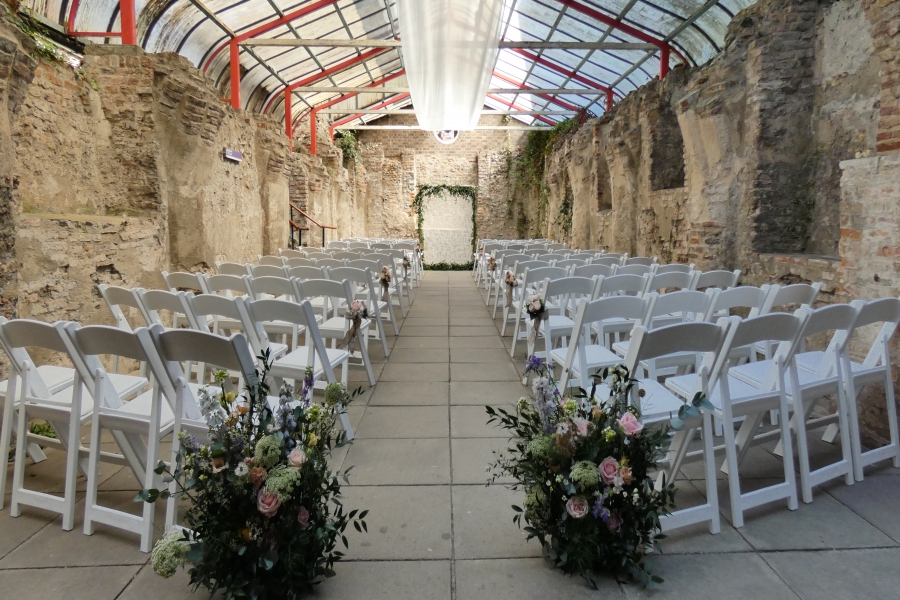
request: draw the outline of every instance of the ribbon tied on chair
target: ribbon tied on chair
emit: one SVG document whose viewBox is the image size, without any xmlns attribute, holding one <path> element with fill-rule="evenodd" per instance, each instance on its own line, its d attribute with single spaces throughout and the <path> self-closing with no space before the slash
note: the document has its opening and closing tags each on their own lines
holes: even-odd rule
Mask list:
<svg viewBox="0 0 900 600">
<path fill-rule="evenodd" d="M 337 344 L 338 348 L 343 349 L 346 345 L 348 353 L 352 354 L 354 350 L 354 341 L 356 340 L 362 320 L 367 317 L 367 310 L 366 306 L 363 302 L 353 301 L 350 306 L 350 308 L 345 314 L 345 318 L 350 321 L 350 327 L 343 339 Z"/>
</svg>

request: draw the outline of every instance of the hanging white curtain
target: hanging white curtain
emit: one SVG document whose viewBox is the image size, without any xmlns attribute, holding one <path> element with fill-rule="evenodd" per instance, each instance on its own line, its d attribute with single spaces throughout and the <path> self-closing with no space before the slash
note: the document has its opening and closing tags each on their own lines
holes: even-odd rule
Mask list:
<svg viewBox="0 0 900 600">
<path fill-rule="evenodd" d="M 472 130 L 477 124 L 498 55 L 504 0 L 398 0 L 403 57 L 412 100 L 420 128 L 431 131 L 450 130 Z"/>
</svg>

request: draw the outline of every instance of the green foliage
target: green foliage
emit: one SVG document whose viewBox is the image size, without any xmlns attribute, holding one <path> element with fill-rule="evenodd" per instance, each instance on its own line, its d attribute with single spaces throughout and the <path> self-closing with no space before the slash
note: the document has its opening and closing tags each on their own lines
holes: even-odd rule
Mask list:
<svg viewBox="0 0 900 600">
<path fill-rule="evenodd" d="M 476 220 L 477 206 L 477 188 L 472 186 L 450 185 L 420 185 L 417 193 L 413 201 L 413 205 L 416 211 L 417 217 L 417 232 L 420 243 L 424 249 L 423 220 L 423 208 L 424 200 L 432 196 L 436 196 L 446 193 L 453 196 L 458 196 L 468 198 L 472 203 L 473 208 L 472 215 L 472 248 L 474 253 L 477 247 L 477 224 Z"/>
<path fill-rule="evenodd" d="M 343 163 L 346 168 L 351 161 L 358 162 L 361 158 L 358 148 L 358 144 L 356 136 L 352 130 L 342 130 L 335 136 L 335 145 L 341 149 L 343 153 Z"/>
<path fill-rule="evenodd" d="M 33 434 L 53 439 L 57 438 L 56 432 L 55 432 L 50 424 L 44 421 L 39 420 L 35 420 L 29 423 L 29 432 Z M 15 446 L 10 446 L 8 452 L 7 461 L 12 461 L 15 457 Z"/>
<path fill-rule="evenodd" d="M 658 491 L 649 473 L 655 471 L 667 433 L 665 427 L 641 428 L 639 411 L 628 402 L 635 382 L 624 366 L 603 370 L 588 393 L 580 389 L 569 398 L 561 397 L 551 371 L 540 358 L 530 357 L 524 373 L 534 373 L 534 398 L 520 398 L 515 411 L 487 406 L 488 422 L 508 431 L 511 443 L 492 466 L 491 484 L 505 477 L 516 481 L 506 487 L 526 491 L 525 507 L 513 506 L 513 520 L 530 538 L 537 538 L 551 562 L 566 574 L 579 574 L 594 586 L 596 577 L 604 572 L 617 576 L 629 574 L 648 587 L 663 580 L 651 574 L 644 555 L 651 547 L 660 552 L 660 516 L 675 508 L 673 484 L 664 484 Z M 610 388 L 609 399 L 595 398 L 601 380 Z"/>
<path fill-rule="evenodd" d="M 562 231 L 564 238 L 568 238 L 571 232 L 572 227 L 573 205 L 571 194 L 567 194 L 561 204 L 554 224 Z"/>
<path fill-rule="evenodd" d="M 424 270 L 441 271 L 471 271 L 473 267 L 473 262 L 465 263 L 446 263 L 442 262 L 440 263 L 429 264 L 424 266 Z"/>
<path fill-rule="evenodd" d="M 199 404 L 209 428 L 209 442 L 204 444 L 183 432 L 179 438 L 181 445 L 174 465 L 170 468 L 161 460 L 154 470 L 169 487 L 140 491 L 134 501 L 150 503 L 181 496 L 188 507 L 182 523 L 188 528 L 158 541 L 151 560 L 155 571 L 163 577 L 171 576 L 179 567 L 189 563 L 190 585 L 225 594 L 223 598 L 297 599 L 322 579 L 334 576 L 333 564 L 344 556 L 336 545 L 350 546 L 345 531 L 350 524 L 359 532 L 368 531 L 365 519 L 368 511 L 346 510 L 341 501 L 341 480 L 346 483 L 348 470 L 336 473 L 327 467 L 331 449 L 345 444 L 344 433 L 335 427 L 345 405 L 362 391 L 358 389 L 351 395 L 344 389 L 330 391 L 343 399 L 340 404 L 322 405 L 312 402 L 313 376 L 310 368 L 298 395 L 289 385 L 282 386 L 274 410 L 268 402 L 269 355 L 265 353 L 256 379 L 241 397 L 225 391 L 230 381 L 226 371 L 216 373 L 218 391 L 201 390 Z"/>
</svg>

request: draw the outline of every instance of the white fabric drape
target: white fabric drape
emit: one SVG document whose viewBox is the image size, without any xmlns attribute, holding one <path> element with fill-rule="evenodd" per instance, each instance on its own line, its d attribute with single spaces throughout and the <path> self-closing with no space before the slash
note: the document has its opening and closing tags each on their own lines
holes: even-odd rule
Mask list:
<svg viewBox="0 0 900 600">
<path fill-rule="evenodd" d="M 405 69 L 418 122 L 421 128 L 428 131 L 451 130 L 472 130 L 476 126 L 491 79 L 491 75 L 497 59 L 504 0 L 398 0 L 400 28 Z"/>
</svg>

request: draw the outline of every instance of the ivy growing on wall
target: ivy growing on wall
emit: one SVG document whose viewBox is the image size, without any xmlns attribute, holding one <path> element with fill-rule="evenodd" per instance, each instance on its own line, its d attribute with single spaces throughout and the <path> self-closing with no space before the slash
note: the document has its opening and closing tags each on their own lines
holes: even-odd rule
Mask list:
<svg viewBox="0 0 900 600">
<path fill-rule="evenodd" d="M 347 130 L 341 130 L 335 137 L 335 145 L 342 150 L 343 156 L 343 163 L 346 168 L 350 161 L 359 161 L 361 156 L 358 150 L 358 145 L 356 136 L 353 131 Z"/>
<path fill-rule="evenodd" d="M 477 246 L 477 224 L 476 220 L 477 204 L 477 188 L 472 186 L 450 185 L 440 185 L 420 185 L 417 193 L 413 201 L 413 205 L 416 211 L 417 217 L 417 230 L 418 238 L 424 249 L 423 220 L 423 205 L 425 199 L 434 196 L 438 196 L 444 193 L 454 196 L 458 196 L 468 198 L 472 204 L 472 237 L 471 241 L 473 253 Z M 446 270 L 453 270 L 454 265 L 449 265 Z"/>
</svg>

